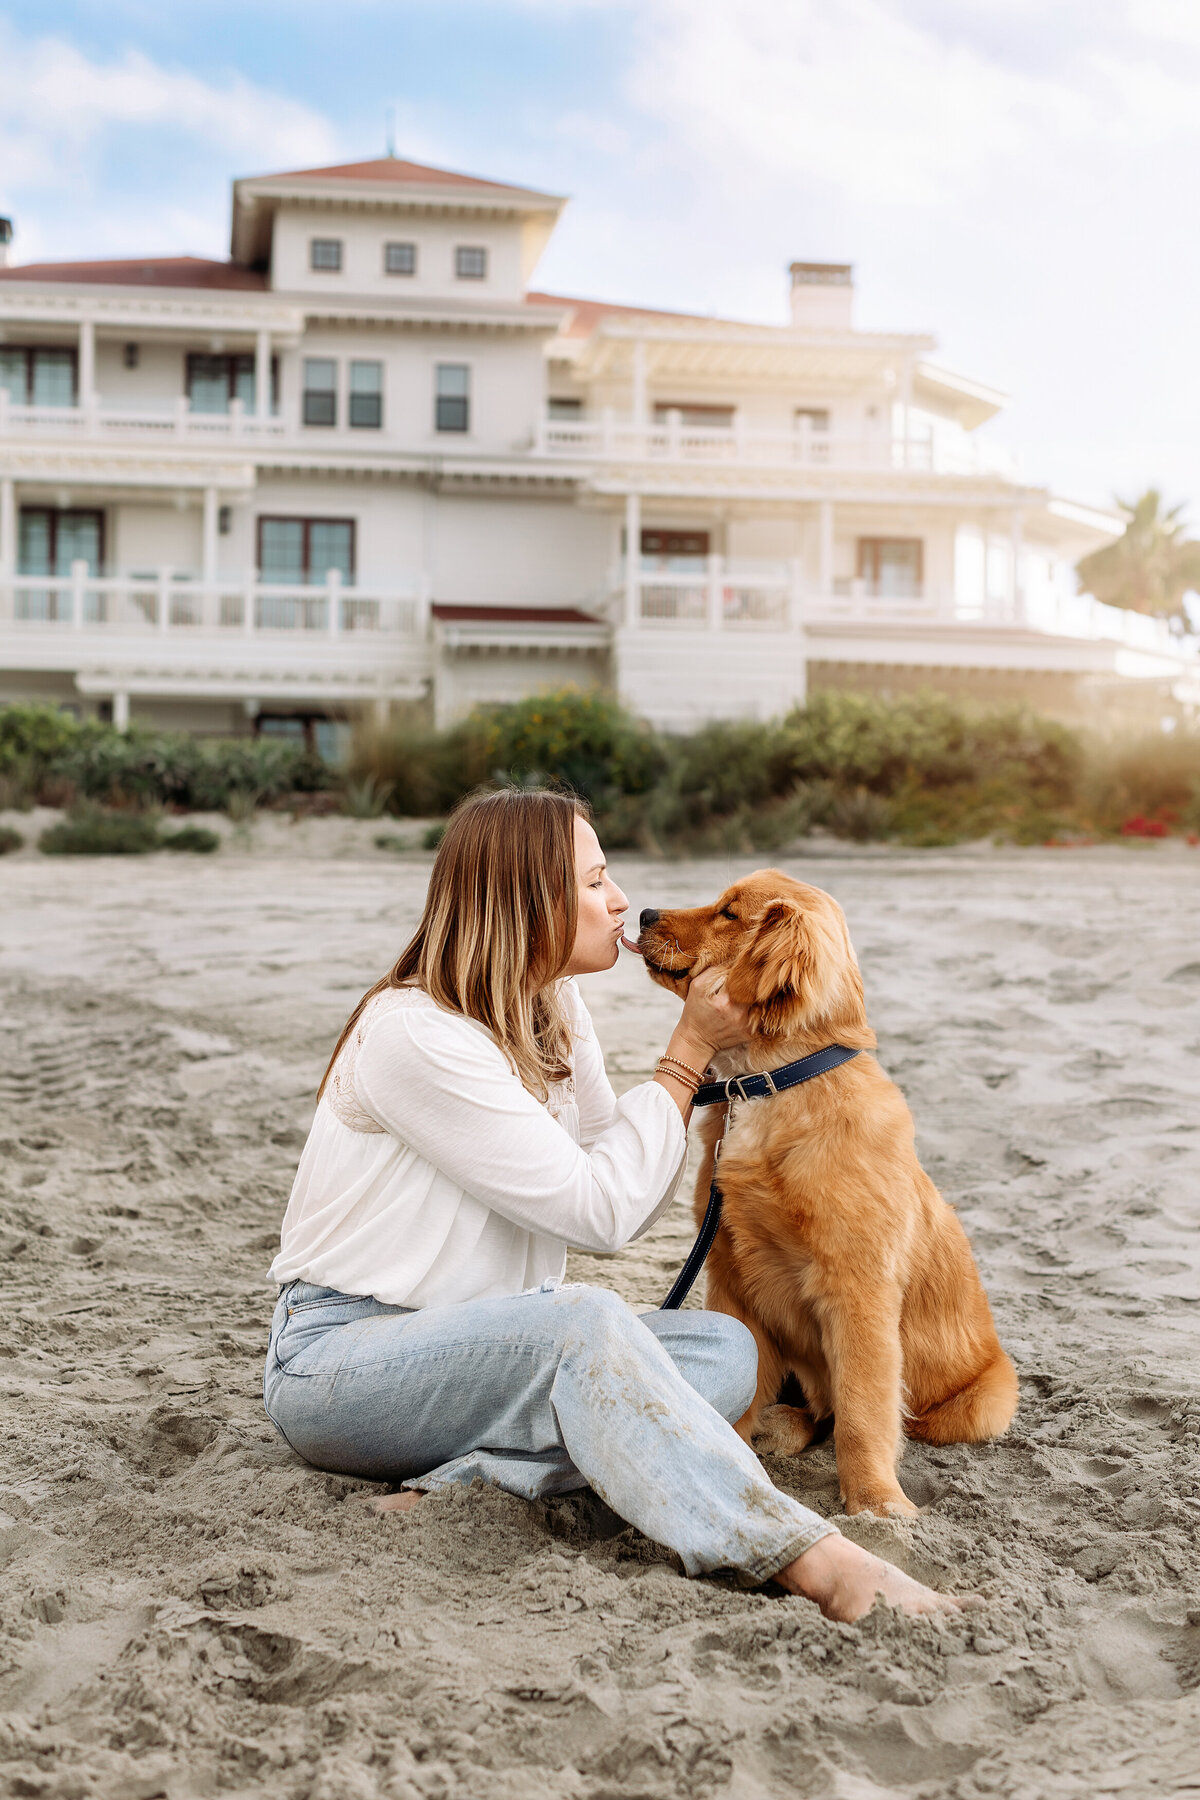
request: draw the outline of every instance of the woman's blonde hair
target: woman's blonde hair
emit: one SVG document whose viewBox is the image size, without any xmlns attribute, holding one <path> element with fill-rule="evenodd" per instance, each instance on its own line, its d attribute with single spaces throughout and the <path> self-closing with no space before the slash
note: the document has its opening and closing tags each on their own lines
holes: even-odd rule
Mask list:
<svg viewBox="0 0 1200 1800">
<path fill-rule="evenodd" d="M 551 1084 L 567 1076 L 571 1039 L 555 985 L 569 963 L 577 928 L 578 900 L 574 845 L 574 819 L 587 811 L 577 799 L 553 792 L 508 789 L 469 796 L 451 816 L 432 868 L 423 914 L 417 931 L 392 968 L 363 996 L 341 1032 L 317 1094 L 323 1094 L 336 1060 L 371 998 L 389 989 L 418 985 L 441 1006 L 486 1025 L 528 1091 L 544 1101 Z"/>
</svg>

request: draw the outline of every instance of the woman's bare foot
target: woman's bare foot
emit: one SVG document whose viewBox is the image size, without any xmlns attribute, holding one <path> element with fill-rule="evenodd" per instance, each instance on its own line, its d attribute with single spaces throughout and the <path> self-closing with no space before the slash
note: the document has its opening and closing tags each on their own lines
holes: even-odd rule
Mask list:
<svg viewBox="0 0 1200 1800">
<path fill-rule="evenodd" d="M 851 1623 L 868 1613 L 878 1597 L 909 1616 L 961 1611 L 963 1607 L 981 1604 L 975 1595 L 963 1600 L 931 1590 L 841 1535 L 831 1534 L 819 1540 L 813 1547 L 776 1574 L 773 1579 L 790 1592 L 812 1599 L 827 1618 Z"/>
<path fill-rule="evenodd" d="M 370 1503 L 373 1510 L 379 1513 L 400 1512 L 408 1512 L 425 1497 L 423 1490 L 402 1490 L 375 1499 Z"/>
</svg>

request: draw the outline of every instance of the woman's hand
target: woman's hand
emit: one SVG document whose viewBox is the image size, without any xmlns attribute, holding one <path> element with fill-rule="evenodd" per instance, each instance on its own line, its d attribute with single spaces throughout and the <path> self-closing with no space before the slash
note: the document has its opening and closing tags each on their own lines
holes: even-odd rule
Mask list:
<svg viewBox="0 0 1200 1800">
<path fill-rule="evenodd" d="M 700 1078 L 717 1050 L 732 1048 L 746 1041 L 751 1032 L 748 1010 L 730 1000 L 725 990 L 725 970 L 707 969 L 691 981 L 681 1017 L 669 1041 L 667 1055 L 681 1062 Z M 671 1095 L 686 1123 L 691 1114 L 692 1090 L 687 1078 L 660 1069 L 653 1079 Z"/>
<path fill-rule="evenodd" d="M 750 1034 L 749 1010 L 730 999 L 725 989 L 726 970 L 711 968 L 705 970 L 690 983 L 678 1028 L 695 1042 L 707 1046 L 709 1056 L 719 1050 L 731 1048 L 746 1041 Z"/>
<path fill-rule="evenodd" d="M 749 1010 L 730 999 L 725 989 L 726 970 L 711 968 L 705 970 L 691 981 L 679 1023 L 672 1042 L 681 1034 L 702 1057 L 699 1067 L 703 1068 L 716 1051 L 732 1048 L 746 1041 L 750 1034 Z"/>
</svg>

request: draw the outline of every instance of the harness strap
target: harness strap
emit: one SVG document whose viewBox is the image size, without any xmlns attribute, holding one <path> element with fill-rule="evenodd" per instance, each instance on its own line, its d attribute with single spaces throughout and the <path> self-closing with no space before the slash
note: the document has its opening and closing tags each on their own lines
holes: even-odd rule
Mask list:
<svg viewBox="0 0 1200 1800">
<path fill-rule="evenodd" d="M 731 1077 L 727 1081 L 703 1084 L 693 1098 L 693 1106 L 706 1106 L 738 1099 L 759 1098 L 784 1091 L 838 1067 L 859 1054 L 858 1050 L 838 1045 L 832 1045 L 770 1072 Z M 719 1156 L 724 1139 L 722 1134 L 715 1147 L 713 1172 L 706 1211 L 695 1241 L 669 1293 L 662 1303 L 661 1310 L 678 1310 L 692 1288 L 710 1251 L 720 1224 L 723 1200 L 718 1178 Z"/>
</svg>

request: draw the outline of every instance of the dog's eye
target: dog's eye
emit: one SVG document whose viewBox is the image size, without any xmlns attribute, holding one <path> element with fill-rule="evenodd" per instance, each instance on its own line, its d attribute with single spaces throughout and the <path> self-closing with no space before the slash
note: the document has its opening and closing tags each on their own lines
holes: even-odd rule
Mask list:
<svg viewBox="0 0 1200 1800">
<path fill-rule="evenodd" d="M 723 908 L 718 916 L 725 919 L 735 922 L 737 921 L 737 915 L 728 907 Z"/>
</svg>

